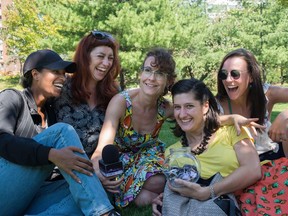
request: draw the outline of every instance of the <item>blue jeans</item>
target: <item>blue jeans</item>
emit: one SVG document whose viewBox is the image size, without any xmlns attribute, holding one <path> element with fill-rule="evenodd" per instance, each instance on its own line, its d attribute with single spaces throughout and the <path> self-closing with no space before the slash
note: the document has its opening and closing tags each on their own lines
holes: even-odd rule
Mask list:
<svg viewBox="0 0 288 216">
<path fill-rule="evenodd" d="M 81 184 L 76 182 L 71 176 L 60 170 L 65 179 L 51 182 L 44 181 L 50 174 L 54 167 L 53 164 L 45 166 L 34 167 L 17 165 L 6 160 L 0 157 L 0 211 L 2 216 L 29 215 L 101 215 L 113 209 L 106 193 L 100 181 L 96 175 L 90 176 L 76 172 L 75 173 L 81 181 Z M 82 145 L 77 134 L 72 126 L 64 123 L 57 123 L 32 138 L 43 145 L 52 147 L 58 149 L 70 146 L 74 146 L 83 149 Z M 74 153 L 83 157 L 88 159 L 87 154 Z"/>
</svg>

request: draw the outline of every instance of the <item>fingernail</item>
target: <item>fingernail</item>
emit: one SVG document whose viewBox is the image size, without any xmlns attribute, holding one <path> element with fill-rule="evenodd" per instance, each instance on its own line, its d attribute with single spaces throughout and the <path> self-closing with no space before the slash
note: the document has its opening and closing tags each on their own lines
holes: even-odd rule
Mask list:
<svg viewBox="0 0 288 216">
<path fill-rule="evenodd" d="M 82 183 L 81 180 L 78 180 L 78 183 L 81 184 Z"/>
</svg>

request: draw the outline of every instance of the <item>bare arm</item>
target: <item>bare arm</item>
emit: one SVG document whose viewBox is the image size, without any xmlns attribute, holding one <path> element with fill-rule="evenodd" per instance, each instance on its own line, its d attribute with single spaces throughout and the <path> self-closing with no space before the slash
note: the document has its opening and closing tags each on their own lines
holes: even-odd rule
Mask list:
<svg viewBox="0 0 288 216">
<path fill-rule="evenodd" d="M 215 184 L 214 188 L 217 195 L 220 195 L 228 193 L 237 191 L 237 190 L 245 188 L 250 185 L 254 184 L 255 182 L 261 178 L 261 167 L 258 154 L 256 151 L 252 141 L 248 139 L 243 139 L 245 140 L 240 141 L 234 145 L 234 149 L 239 163 L 239 167 L 232 173 L 220 182 Z M 245 176 L 245 178 L 242 177 Z"/>
<path fill-rule="evenodd" d="M 286 142 L 285 146 L 287 146 L 288 142 L 288 114 L 288 110 L 284 110 L 276 117 L 271 126 L 268 133 L 271 139 L 276 142 Z M 275 86 L 271 85 L 267 91 L 266 95 L 268 99 L 268 106 L 269 117 L 270 117 L 274 104 L 279 103 L 287 103 L 288 101 L 288 89 L 287 87 Z"/>
<path fill-rule="evenodd" d="M 288 88 L 286 87 L 282 87 L 280 86 L 270 85 L 266 93 L 266 97 L 268 98 L 268 103 L 267 107 L 270 115 L 273 108 L 273 106 L 277 103 L 287 103 L 288 101 Z"/>
<path fill-rule="evenodd" d="M 102 151 L 105 146 L 109 144 L 113 144 L 121 117 L 125 115 L 126 102 L 122 95 L 117 94 L 117 95 L 112 98 L 108 106 L 106 111 L 104 123 L 100 133 L 98 144 L 96 149 L 93 154 L 91 158 L 96 175 L 98 176 L 101 181 L 103 185 L 108 191 L 113 193 L 117 193 L 118 191 L 117 187 L 118 187 L 123 179 L 123 178 L 120 179 L 116 181 L 113 179 L 104 177 L 99 170 L 99 160 L 102 159 Z"/>
<path fill-rule="evenodd" d="M 104 121 L 103 126 L 100 133 L 97 147 L 92 156 L 91 159 L 93 161 L 94 167 L 94 168 L 98 169 L 98 164 L 98 160 L 102 158 L 102 151 L 105 146 L 109 144 L 113 144 L 121 117 L 125 114 L 125 110 L 126 104 L 125 99 L 120 95 L 118 94 L 112 98 L 107 108 Z M 96 162 L 97 160 L 97 163 L 94 163 L 94 161 Z"/>
</svg>

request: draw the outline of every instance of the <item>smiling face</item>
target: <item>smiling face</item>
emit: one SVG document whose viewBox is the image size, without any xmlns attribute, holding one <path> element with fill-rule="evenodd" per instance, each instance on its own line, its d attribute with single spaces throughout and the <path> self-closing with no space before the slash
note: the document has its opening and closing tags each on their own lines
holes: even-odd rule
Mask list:
<svg viewBox="0 0 288 216">
<path fill-rule="evenodd" d="M 228 95 L 231 100 L 240 100 L 242 99 L 246 101 L 246 98 L 248 94 L 249 90 L 249 84 L 253 81 L 247 69 L 247 64 L 245 60 L 243 58 L 239 57 L 232 57 L 230 58 L 229 58 L 225 61 L 221 70 L 224 70 L 228 72 L 228 75 L 226 79 L 222 80 L 222 82 Z M 239 71 L 240 73 L 240 77 L 236 79 L 231 76 L 231 71 L 235 70 L 233 71 Z"/>
<path fill-rule="evenodd" d="M 208 112 L 209 108 L 209 103 L 205 102 L 203 105 L 198 101 L 194 99 L 194 95 L 192 92 L 177 94 L 173 97 L 174 115 L 174 116 L 178 124 L 185 133 L 190 132 L 202 133 L 204 127 L 205 121 L 205 114 Z"/>
<path fill-rule="evenodd" d="M 65 76 L 65 71 L 63 70 L 52 70 L 43 68 L 40 72 L 35 69 L 34 68 L 31 72 L 33 77 L 32 89 L 33 87 L 39 94 L 43 95 L 46 99 L 52 97 L 56 97 L 60 95 L 63 85 L 66 79 Z"/>
<path fill-rule="evenodd" d="M 112 48 L 111 48 L 107 46 L 97 46 L 91 51 L 90 56 L 90 63 L 89 67 L 92 79 L 97 82 L 102 80 L 104 78 L 111 68 L 113 64 L 114 57 Z"/>
<path fill-rule="evenodd" d="M 155 95 L 158 97 L 163 94 L 165 87 L 167 83 L 167 77 L 165 73 L 164 74 L 157 70 L 159 70 L 159 69 L 157 65 L 155 65 L 155 59 L 153 56 L 149 56 L 145 61 L 143 67 L 145 70 L 140 73 L 140 87 L 146 94 Z M 147 72 L 149 68 L 150 73 L 147 73 Z M 162 75 L 164 76 L 160 76 L 160 72 Z"/>
</svg>

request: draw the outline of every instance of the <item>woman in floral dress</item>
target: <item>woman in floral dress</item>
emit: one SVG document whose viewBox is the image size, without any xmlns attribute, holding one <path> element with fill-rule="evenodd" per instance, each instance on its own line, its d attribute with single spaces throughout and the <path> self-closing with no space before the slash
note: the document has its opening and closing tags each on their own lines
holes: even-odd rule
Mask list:
<svg viewBox="0 0 288 216">
<path fill-rule="evenodd" d="M 166 49 L 157 48 L 150 51 L 146 56 L 139 75 L 140 81 L 140 87 L 132 90 L 124 91 L 114 96 L 109 104 L 106 112 L 105 119 L 100 135 L 97 148 L 92 157 L 94 168 L 98 169 L 98 161 L 101 157 L 102 149 L 108 144 L 114 143 L 118 147 L 121 154 L 120 159 L 123 163 L 124 167 L 124 178 L 119 188 L 113 179 L 104 177 L 99 171 L 96 172 L 102 183 L 107 190 L 115 194 L 116 205 L 123 208 L 133 201 L 137 206 L 149 205 L 155 197 L 163 191 L 165 183 L 165 178 L 162 171 L 162 165 L 164 161 L 164 143 L 159 140 L 158 136 L 162 125 L 165 119 L 171 117 L 173 111 L 170 103 L 163 97 L 174 82 L 175 76 L 175 63 L 170 53 Z"/>
</svg>

